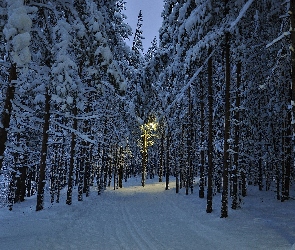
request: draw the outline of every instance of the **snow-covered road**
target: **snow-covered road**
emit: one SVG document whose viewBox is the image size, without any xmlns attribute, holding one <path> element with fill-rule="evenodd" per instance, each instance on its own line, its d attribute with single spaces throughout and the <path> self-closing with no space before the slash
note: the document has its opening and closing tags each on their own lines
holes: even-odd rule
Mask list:
<svg viewBox="0 0 295 250">
<path fill-rule="evenodd" d="M 235 211 L 230 210 L 230 216 L 226 219 L 219 219 L 220 200 L 214 199 L 215 204 L 213 213 L 208 215 L 205 211 L 205 200 L 200 200 L 196 194 L 185 196 L 182 189 L 180 194 L 176 194 L 172 182 L 170 190 L 164 191 L 164 183 L 158 183 L 154 180 L 147 180 L 147 184 L 144 188 L 140 186 L 140 179 L 133 179 L 128 186 L 118 190 L 107 190 L 99 198 L 94 191 L 89 198 L 85 198 L 83 202 L 75 202 L 71 207 L 63 204 L 46 204 L 45 211 L 35 212 L 35 199 L 30 199 L 21 204 L 16 204 L 12 212 L 5 209 L 0 209 L 0 249 L 6 250 L 47 249 L 53 250 L 58 249 L 92 249 L 98 250 L 135 249 L 148 249 L 152 250 L 163 249 L 187 249 L 206 250 L 220 249 L 224 250 L 233 249 L 290 249 L 295 248 L 295 223 L 294 200 L 283 204 L 272 200 L 267 200 L 263 205 L 259 204 L 256 208 L 251 203 L 245 204 L 243 209 Z M 260 200 L 256 196 L 254 201 Z M 280 213 L 280 208 L 284 209 L 282 213 Z M 283 219 L 286 215 L 290 219 Z M 278 205 L 273 207 L 273 203 Z"/>
</svg>

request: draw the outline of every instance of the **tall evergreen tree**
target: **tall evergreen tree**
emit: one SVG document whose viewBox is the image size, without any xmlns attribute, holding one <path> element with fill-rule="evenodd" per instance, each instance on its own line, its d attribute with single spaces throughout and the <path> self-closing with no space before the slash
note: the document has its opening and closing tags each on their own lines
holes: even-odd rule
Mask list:
<svg viewBox="0 0 295 250">
<path fill-rule="evenodd" d="M 132 57 L 133 57 L 131 63 L 133 66 L 138 67 L 139 65 L 142 61 L 142 56 L 144 48 L 143 47 L 142 41 L 144 38 L 142 29 L 143 21 L 143 17 L 142 10 L 140 10 L 138 16 L 136 28 L 134 35 L 132 47 L 132 50 L 134 54 Z"/>
<path fill-rule="evenodd" d="M 156 55 L 158 48 L 158 46 L 157 37 L 154 37 L 151 43 L 151 45 L 148 49 L 144 56 L 147 62 L 148 62 L 153 59 Z"/>
<path fill-rule="evenodd" d="M 31 56 L 29 49 L 30 42 L 31 38 L 30 33 L 32 22 L 28 15 L 24 5 L 22 1 L 13 1 L 7 0 L 8 19 L 3 31 L 7 45 L 9 58 L 11 66 L 9 71 L 9 84 L 7 88 L 6 93 L 5 102 L 1 117 L 0 136 L 0 170 L 1 172 L 4 156 L 5 146 L 7 139 L 7 130 L 8 132 L 11 117 L 12 107 L 12 102 L 14 98 L 15 89 L 15 85 L 17 80 L 17 68 L 21 68 L 25 66 L 30 62 Z"/>
</svg>

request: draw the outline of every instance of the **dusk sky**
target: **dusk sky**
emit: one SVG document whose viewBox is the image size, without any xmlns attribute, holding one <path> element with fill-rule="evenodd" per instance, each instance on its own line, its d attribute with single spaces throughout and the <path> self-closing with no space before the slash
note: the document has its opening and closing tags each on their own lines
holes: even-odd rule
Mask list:
<svg viewBox="0 0 295 250">
<path fill-rule="evenodd" d="M 135 30 L 137 22 L 137 18 L 140 10 L 142 10 L 143 18 L 143 24 L 142 28 L 145 39 L 143 40 L 144 52 L 150 47 L 152 40 L 156 35 L 158 39 L 158 31 L 161 26 L 162 22 L 161 11 L 162 13 L 164 2 L 163 4 L 163 0 L 126 0 L 126 9 L 125 14 L 128 16 L 126 21 L 132 28 L 133 34 Z M 132 47 L 133 36 L 131 36 L 129 41 L 125 41 Z"/>
</svg>

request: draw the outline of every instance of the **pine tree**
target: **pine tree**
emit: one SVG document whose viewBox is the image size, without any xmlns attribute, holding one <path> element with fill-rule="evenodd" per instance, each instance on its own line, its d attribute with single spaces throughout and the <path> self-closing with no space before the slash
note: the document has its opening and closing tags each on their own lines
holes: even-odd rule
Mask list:
<svg viewBox="0 0 295 250">
<path fill-rule="evenodd" d="M 149 62 L 155 57 L 158 49 L 158 46 L 157 37 L 154 37 L 154 38 L 151 43 L 151 45 L 148 49 L 144 56 L 146 61 Z"/>
<path fill-rule="evenodd" d="M 31 38 L 29 33 L 32 25 L 32 22 L 22 2 L 18 1 L 18 2 L 7 0 L 8 19 L 3 31 L 7 44 L 10 63 L 11 64 L 9 72 L 9 84 L 6 91 L 5 103 L 1 117 L 0 136 L 0 170 L 1 172 L 4 156 L 5 146 L 7 139 L 7 131 L 9 127 L 11 117 L 12 107 L 12 102 L 14 98 L 15 89 L 15 85 L 17 80 L 17 68 L 25 66 L 30 61 L 31 57 L 29 49 L 29 46 Z M 21 16 L 21 18 L 14 18 L 17 16 Z"/>
<path fill-rule="evenodd" d="M 134 54 L 132 57 L 131 61 L 131 65 L 132 65 L 136 68 L 140 67 L 139 66 L 142 62 L 142 56 L 144 48 L 143 47 L 142 41 L 144 38 L 142 28 L 143 22 L 143 18 L 142 11 L 140 10 L 138 15 L 138 19 L 136 29 L 134 35 L 132 47 L 132 50 Z"/>
</svg>

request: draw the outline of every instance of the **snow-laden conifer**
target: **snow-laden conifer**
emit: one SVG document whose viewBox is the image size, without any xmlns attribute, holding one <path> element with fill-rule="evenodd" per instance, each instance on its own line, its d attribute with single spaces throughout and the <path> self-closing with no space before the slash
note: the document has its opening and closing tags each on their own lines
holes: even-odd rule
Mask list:
<svg viewBox="0 0 295 250">
<path fill-rule="evenodd" d="M 7 23 L 4 28 L 3 32 L 5 36 L 7 43 L 7 51 L 9 51 L 11 63 L 15 64 L 19 67 L 25 66 L 31 59 L 31 55 L 29 47 L 31 38 L 30 32 L 32 24 L 32 19 L 28 16 L 26 8 L 24 5 L 23 0 L 7 0 L 8 19 Z"/>
</svg>

